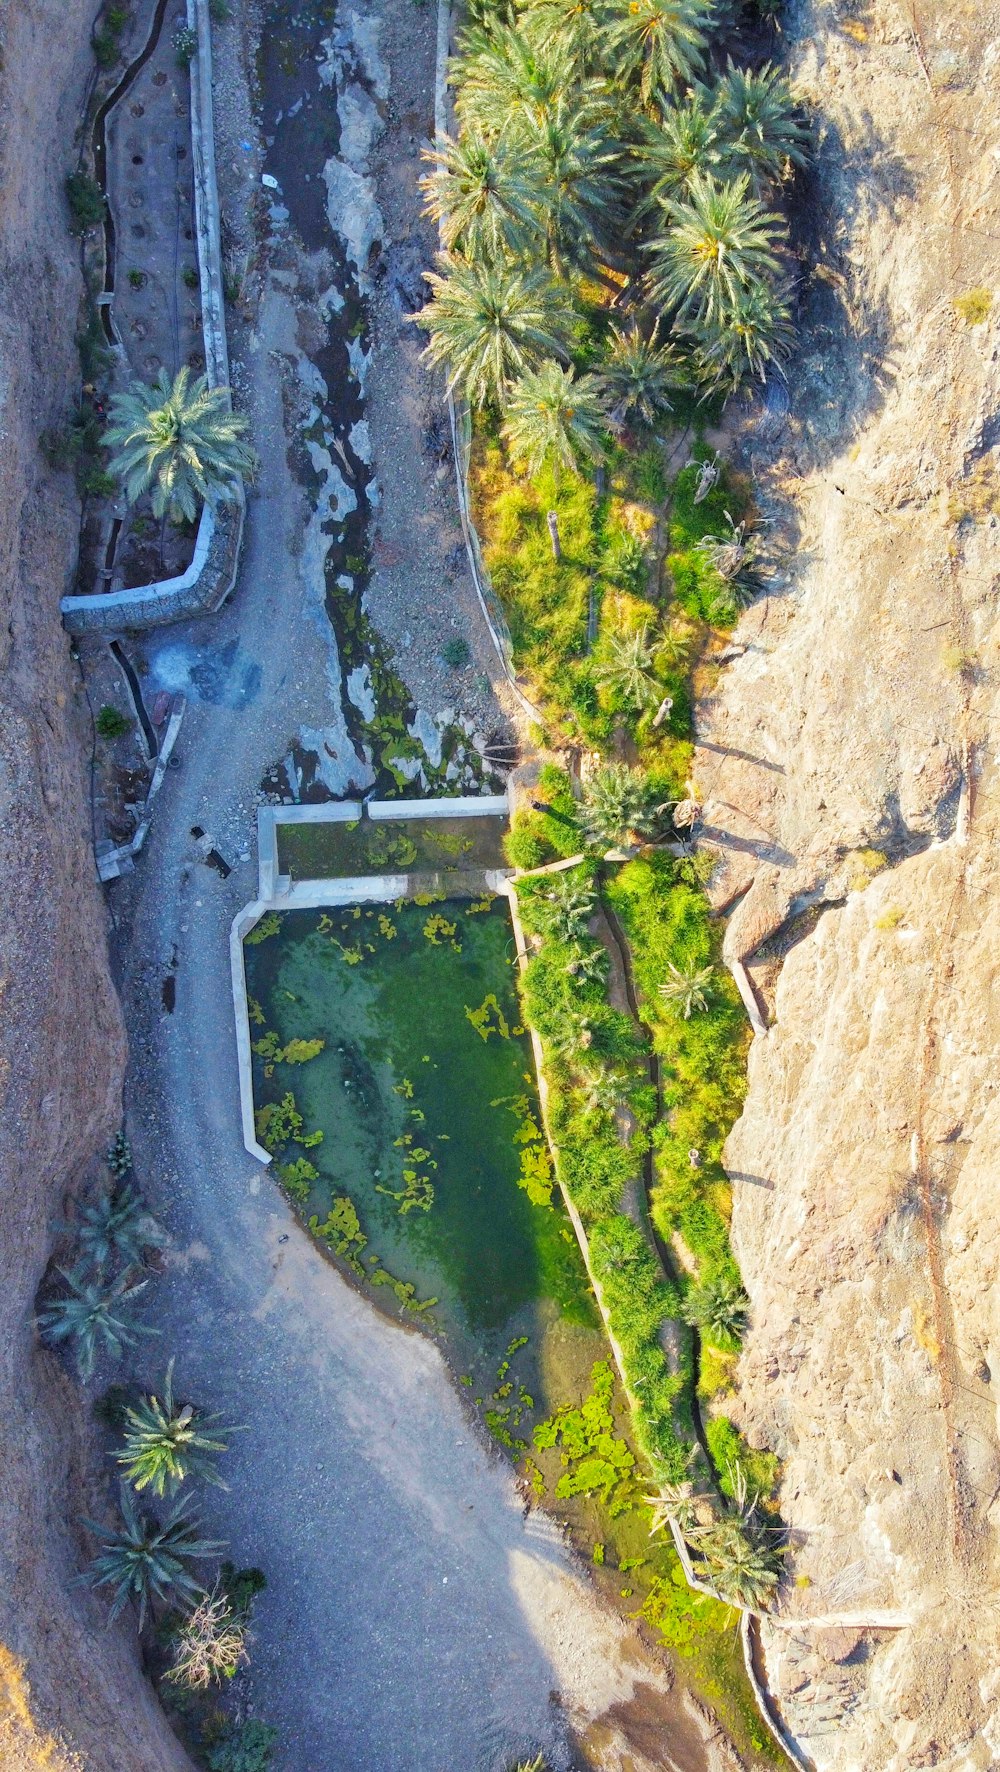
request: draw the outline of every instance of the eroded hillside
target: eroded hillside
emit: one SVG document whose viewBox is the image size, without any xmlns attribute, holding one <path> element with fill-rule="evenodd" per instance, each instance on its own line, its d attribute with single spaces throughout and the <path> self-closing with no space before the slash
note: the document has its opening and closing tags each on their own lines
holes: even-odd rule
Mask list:
<svg viewBox="0 0 1000 1772">
<path fill-rule="evenodd" d="M 999 1333 L 994 1172 L 1000 959 L 991 904 L 996 891 L 997 584 L 999 568 L 997 294 L 1000 15 L 996 7 L 817 4 L 792 7 L 787 27 L 798 88 L 820 117 L 822 146 L 804 212 L 827 247 L 805 271 L 803 347 L 790 375 L 791 413 L 757 408 L 743 438 L 780 571 L 772 592 L 742 622 L 734 660 L 702 714 L 696 785 L 725 860 L 712 884 L 718 905 L 729 904 L 728 954 L 745 957 L 773 1024 L 751 1051 L 749 1100 L 726 1150 L 735 1191 L 734 1240 L 753 1305 L 737 1411 L 750 1434 L 783 1457 L 782 1512 L 791 1530 L 791 1597 L 764 1633 L 769 1674 L 806 1753 L 822 1769 L 987 1768 L 1000 1758 L 995 1500 L 1000 1480 L 994 1389 Z"/>
<path fill-rule="evenodd" d="M 106 1769 L 181 1767 L 187 1763 L 156 1708 L 124 1634 L 104 1630 L 99 1607 L 67 1586 L 78 1565 L 70 1524 L 80 1508 L 81 1429 L 77 1396 L 55 1359 L 35 1349 L 31 1310 L 65 1192 L 117 1121 L 125 1042 L 107 967 L 103 907 L 93 868 L 84 767 L 90 744 L 89 718 L 58 616 L 58 600 L 75 565 L 80 511 L 69 474 L 52 475 L 38 450 L 41 431 L 64 421 L 80 375 L 74 342 L 81 291 L 78 254 L 69 236 L 63 191 L 88 72 L 92 8 L 75 0 L 20 0 L 0 22 L 0 359 L 4 444 L 0 459 L 0 852 L 8 889 L 0 939 L 0 1347 L 0 1411 L 5 1425 L 0 1471 L 0 1759 L 6 1772 L 81 1764 L 64 1739 Z"/>
</svg>

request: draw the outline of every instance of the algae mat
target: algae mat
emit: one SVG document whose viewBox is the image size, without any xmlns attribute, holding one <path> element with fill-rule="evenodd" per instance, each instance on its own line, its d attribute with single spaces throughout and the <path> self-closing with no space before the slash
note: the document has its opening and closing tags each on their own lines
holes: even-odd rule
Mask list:
<svg viewBox="0 0 1000 1772">
<path fill-rule="evenodd" d="M 302 1127 L 276 1151 L 280 1167 L 298 1174 L 304 1209 L 324 1224 L 333 1202 L 350 1199 L 367 1244 L 352 1244 L 369 1279 L 380 1267 L 414 1288 L 414 1301 L 433 1299 L 433 1324 L 445 1334 L 458 1367 L 498 1358 L 511 1338 L 527 1334 L 536 1347 L 534 1383 L 561 1389 L 606 1350 L 584 1266 L 551 1173 L 541 1128 L 530 1044 L 518 1021 L 513 933 L 503 899 L 351 907 L 345 910 L 285 913 L 276 932 L 245 948 L 255 1029 L 255 1098 L 266 1124 L 269 1105 L 293 1096 Z M 323 1042 L 321 1051 L 306 1058 L 297 1042 Z"/>
</svg>

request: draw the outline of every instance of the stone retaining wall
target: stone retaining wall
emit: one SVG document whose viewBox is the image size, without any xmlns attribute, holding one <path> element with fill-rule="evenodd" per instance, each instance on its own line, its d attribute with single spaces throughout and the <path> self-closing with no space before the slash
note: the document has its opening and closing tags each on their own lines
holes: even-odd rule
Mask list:
<svg viewBox="0 0 1000 1772">
<path fill-rule="evenodd" d="M 71 634 L 122 632 L 159 626 L 220 608 L 235 585 L 244 520 L 244 498 L 241 486 L 235 502 L 215 510 L 203 506 L 192 563 L 181 576 L 113 593 L 92 593 L 62 598 L 60 606 L 64 625 Z M 228 387 L 229 381 L 218 196 L 214 146 L 211 31 L 208 0 L 187 0 L 189 25 L 197 33 L 198 47 L 191 66 L 191 123 L 196 229 L 206 373 L 212 387 Z"/>
</svg>

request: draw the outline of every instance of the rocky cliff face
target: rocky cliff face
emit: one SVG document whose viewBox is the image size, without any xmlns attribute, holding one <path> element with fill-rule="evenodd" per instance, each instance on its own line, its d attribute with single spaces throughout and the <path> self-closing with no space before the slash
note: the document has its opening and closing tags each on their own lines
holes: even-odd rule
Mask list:
<svg viewBox="0 0 1000 1772">
<path fill-rule="evenodd" d="M 0 17 L 0 375 L 3 441 L 0 451 L 0 865 L 6 885 L 0 947 L 0 1416 L 0 1761 L 6 1769 L 82 1767 L 119 1772 L 180 1767 L 188 1764 L 155 1707 L 125 1632 L 105 1632 L 101 1607 L 68 1585 L 80 1562 L 69 1523 L 80 1509 L 81 1402 L 52 1357 L 37 1350 L 31 1323 L 34 1295 L 52 1244 L 51 1222 L 87 1160 L 117 1123 L 124 1045 L 117 1003 L 108 974 L 103 907 L 93 868 L 84 767 L 92 734 L 57 608 L 75 561 L 80 512 L 69 477 L 47 471 L 37 445 L 43 428 L 64 421 L 80 379 L 74 343 L 81 292 L 78 253 L 67 232 L 63 189 L 91 62 L 88 41 L 94 7 L 82 0 L 20 0 Z"/>
<path fill-rule="evenodd" d="M 740 626 L 737 656 L 702 713 L 696 784 L 722 858 L 712 889 L 728 914 L 727 954 L 744 958 L 772 1025 L 753 1045 L 747 1106 L 726 1147 L 735 1192 L 734 1239 L 753 1305 L 737 1412 L 751 1439 L 774 1446 L 784 1461 L 781 1502 L 791 1533 L 789 1593 L 763 1635 L 769 1674 L 806 1755 L 821 1769 L 987 1768 L 1000 1762 L 997 1386 L 1000 1382 L 999 1231 L 995 1181 L 1000 1033 L 1000 947 L 991 910 L 997 887 L 998 588 L 1000 584 L 1000 305 L 995 273 L 999 220 L 998 7 L 806 0 L 789 10 L 796 85 L 818 114 L 822 145 L 802 219 L 815 230 L 803 291 L 803 349 L 790 374 L 791 412 L 777 400 L 748 414 L 742 441 L 766 516 L 776 582 Z"/>
</svg>

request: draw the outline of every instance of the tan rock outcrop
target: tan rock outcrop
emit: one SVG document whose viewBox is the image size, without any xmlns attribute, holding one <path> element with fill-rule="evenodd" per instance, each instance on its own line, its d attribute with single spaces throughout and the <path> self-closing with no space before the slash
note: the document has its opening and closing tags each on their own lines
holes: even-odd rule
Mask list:
<svg viewBox="0 0 1000 1772">
<path fill-rule="evenodd" d="M 69 476 L 48 472 L 38 448 L 42 429 L 65 421 L 80 380 L 75 348 L 81 290 L 78 250 L 68 234 L 63 191 L 91 62 L 88 41 L 94 8 L 77 0 L 17 0 L 0 18 L 0 377 L 3 441 L 0 451 L 0 866 L 6 886 L 0 932 L 0 1345 L 0 1758 L 5 1772 L 82 1767 L 98 1772 L 154 1772 L 188 1765 L 143 1680 L 127 1630 L 105 1631 L 101 1605 L 69 1585 L 81 1562 L 72 1526 L 81 1502 L 82 1400 L 53 1357 L 38 1351 L 32 1324 L 33 1305 L 66 1189 L 118 1121 L 125 1040 L 108 968 L 102 899 L 94 874 L 85 773 L 92 728 L 57 610 L 76 558 L 80 509 Z"/>
<path fill-rule="evenodd" d="M 818 256 L 804 295 L 804 349 L 790 375 L 791 412 L 784 426 L 758 407 L 743 434 L 778 566 L 775 589 L 746 616 L 737 638 L 745 647 L 702 714 L 695 788 L 723 859 L 712 888 L 729 914 L 727 952 L 745 958 L 773 1023 L 752 1047 L 747 1106 L 726 1147 L 735 1193 L 733 1238 L 753 1305 L 737 1414 L 749 1435 L 782 1455 L 781 1509 L 791 1531 L 790 1576 L 779 1617 L 763 1630 L 768 1673 L 807 1756 L 828 1772 L 900 1772 L 909 1767 L 986 1768 L 1000 1763 L 1000 1568 L 997 1553 L 1000 1216 L 994 1182 L 1000 1118 L 1000 946 L 994 914 L 1000 786 L 996 773 L 1000 524 L 994 511 L 1000 403 L 997 306 L 980 325 L 962 315 L 962 297 L 997 289 L 1000 15 L 995 5 L 938 8 L 879 0 L 874 5 L 790 8 L 795 79 L 820 119 L 822 146 L 808 202 Z"/>
</svg>

